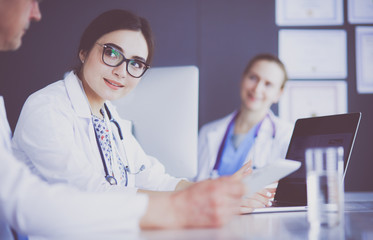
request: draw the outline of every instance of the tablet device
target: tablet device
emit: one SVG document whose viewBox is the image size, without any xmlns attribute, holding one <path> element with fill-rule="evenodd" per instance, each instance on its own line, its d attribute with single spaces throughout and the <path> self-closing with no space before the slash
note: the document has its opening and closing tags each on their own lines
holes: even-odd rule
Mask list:
<svg viewBox="0 0 373 240">
<path fill-rule="evenodd" d="M 243 181 L 246 187 L 246 192 L 245 197 L 250 197 L 255 193 L 266 187 L 266 186 L 275 182 L 295 171 L 300 168 L 302 162 L 292 160 L 284 159 L 277 159 L 277 160 L 269 164 L 262 168 L 254 170 L 252 173 L 244 178 Z"/>
</svg>

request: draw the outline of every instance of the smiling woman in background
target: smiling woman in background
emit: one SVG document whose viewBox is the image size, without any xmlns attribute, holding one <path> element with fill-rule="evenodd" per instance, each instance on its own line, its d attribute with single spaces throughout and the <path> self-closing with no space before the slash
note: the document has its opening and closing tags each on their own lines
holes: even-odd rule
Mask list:
<svg viewBox="0 0 373 240">
<path fill-rule="evenodd" d="M 270 108 L 273 104 L 278 102 L 282 94 L 287 79 L 287 75 L 285 67 L 281 61 L 275 56 L 268 54 L 261 54 L 254 57 L 248 64 L 242 75 L 240 90 L 241 105 L 239 109 L 225 117 L 207 124 L 201 128 L 199 135 L 198 160 L 199 162 L 197 180 L 206 179 L 215 175 L 221 176 L 234 174 L 245 162 L 251 160 L 253 168 L 261 168 L 271 161 L 275 161 L 278 158 L 284 158 L 285 156 L 292 132 L 292 125 L 281 120 L 273 114 Z"/>
</svg>

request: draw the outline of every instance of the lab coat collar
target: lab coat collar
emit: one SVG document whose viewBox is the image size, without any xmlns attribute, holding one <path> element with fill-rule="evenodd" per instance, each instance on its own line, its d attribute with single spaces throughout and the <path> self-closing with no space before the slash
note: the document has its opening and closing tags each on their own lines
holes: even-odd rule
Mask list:
<svg viewBox="0 0 373 240">
<path fill-rule="evenodd" d="M 87 124 L 86 126 L 89 137 L 89 139 L 91 150 L 94 154 L 95 157 L 96 155 L 99 162 L 100 160 L 100 154 L 99 150 L 97 146 L 96 137 L 94 130 L 93 125 L 91 118 L 91 112 L 89 103 L 82 86 L 82 83 L 78 76 L 72 71 L 66 75 L 64 80 L 67 93 L 71 103 L 72 107 L 79 118 L 83 118 Z"/>
<path fill-rule="evenodd" d="M 208 132 L 207 136 L 208 140 L 208 148 L 209 148 L 211 152 L 216 152 L 218 152 L 214 149 L 219 149 L 222 140 L 229 124 L 232 119 L 237 113 L 239 111 L 235 111 L 230 114 L 219 121 L 212 130 Z M 258 138 L 272 135 L 273 132 L 272 121 L 275 121 L 275 117 L 274 113 L 270 110 L 269 109 L 268 114 L 269 116 L 265 118 L 263 123 L 260 129 L 258 134 Z M 215 160 L 217 156 L 217 153 L 216 153 L 214 157 Z"/>
<path fill-rule="evenodd" d="M 72 106 L 79 117 L 87 118 L 91 118 L 91 113 L 88 100 L 83 90 L 81 83 L 81 81 L 76 74 L 72 71 L 68 73 L 64 80 L 65 82 L 66 89 L 72 104 Z"/>
<path fill-rule="evenodd" d="M 10 150 L 11 148 L 10 140 L 12 136 L 11 131 L 7 118 L 6 114 L 4 101 L 2 96 L 0 94 L 0 147 L 6 147 L 4 148 Z"/>
</svg>

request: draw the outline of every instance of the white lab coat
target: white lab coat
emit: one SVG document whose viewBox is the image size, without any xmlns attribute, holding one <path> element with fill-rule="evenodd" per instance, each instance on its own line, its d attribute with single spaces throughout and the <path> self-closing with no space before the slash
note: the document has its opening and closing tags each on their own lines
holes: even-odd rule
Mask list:
<svg viewBox="0 0 373 240">
<path fill-rule="evenodd" d="M 138 172 L 142 164 L 146 169 L 138 174 L 128 174 L 128 187 L 110 185 L 104 178 L 105 174 L 94 131 L 89 104 L 84 92 L 81 87 L 80 81 L 74 73 L 70 72 L 64 79 L 56 82 L 36 92 L 29 97 L 23 107 L 13 138 L 13 145 L 16 156 L 24 161 L 35 173 L 51 183 L 61 182 L 73 185 L 84 191 L 129 191 L 134 192 L 138 188 L 150 190 L 156 190 L 169 191 L 174 190 L 180 179 L 172 177 L 165 173 L 164 166 L 156 159 L 145 154 L 142 148 L 132 134 L 130 122 L 120 118 L 110 102 L 106 103 L 112 115 L 120 124 L 124 138 L 123 143 L 128 161 L 128 166 L 132 172 Z M 117 135 L 115 139 L 119 139 L 117 128 L 112 125 L 113 133 Z M 126 159 L 122 152 L 121 159 Z"/>
<path fill-rule="evenodd" d="M 111 235 L 122 235 L 123 237 L 139 230 L 139 221 L 146 210 L 149 198 L 143 194 L 138 194 L 118 192 L 100 193 L 83 193 L 74 188 L 61 184 L 49 185 L 31 173 L 28 168 L 14 157 L 11 151 L 11 132 L 7 121 L 2 97 L 0 95 L 0 240 L 12 239 L 8 225 L 33 239 L 33 237 L 48 239 L 95 239 L 98 235 L 102 239 Z"/>
<path fill-rule="evenodd" d="M 291 136 L 293 127 L 291 124 L 279 119 L 270 110 L 269 115 L 270 116 L 265 118 L 259 130 L 258 135 L 253 146 L 246 157 L 246 162 L 251 159 L 253 160 L 253 164 L 258 167 L 262 167 L 271 161 L 285 157 Z M 217 159 L 218 152 L 228 126 L 236 112 L 233 112 L 227 116 L 204 125 L 199 131 L 198 148 L 198 172 L 195 180 L 203 180 L 210 177 Z M 271 118 L 275 126 L 275 137 L 273 140 L 273 130 Z"/>
</svg>

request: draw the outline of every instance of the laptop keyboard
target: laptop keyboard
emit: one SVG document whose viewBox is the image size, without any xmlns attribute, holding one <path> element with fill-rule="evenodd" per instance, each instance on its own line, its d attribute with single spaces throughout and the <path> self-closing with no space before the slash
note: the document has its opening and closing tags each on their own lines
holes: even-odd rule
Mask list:
<svg viewBox="0 0 373 240">
<path fill-rule="evenodd" d="M 272 203 L 272 207 L 287 207 L 300 206 L 304 206 L 307 204 L 299 204 L 291 203 L 283 202 L 273 201 Z"/>
</svg>

